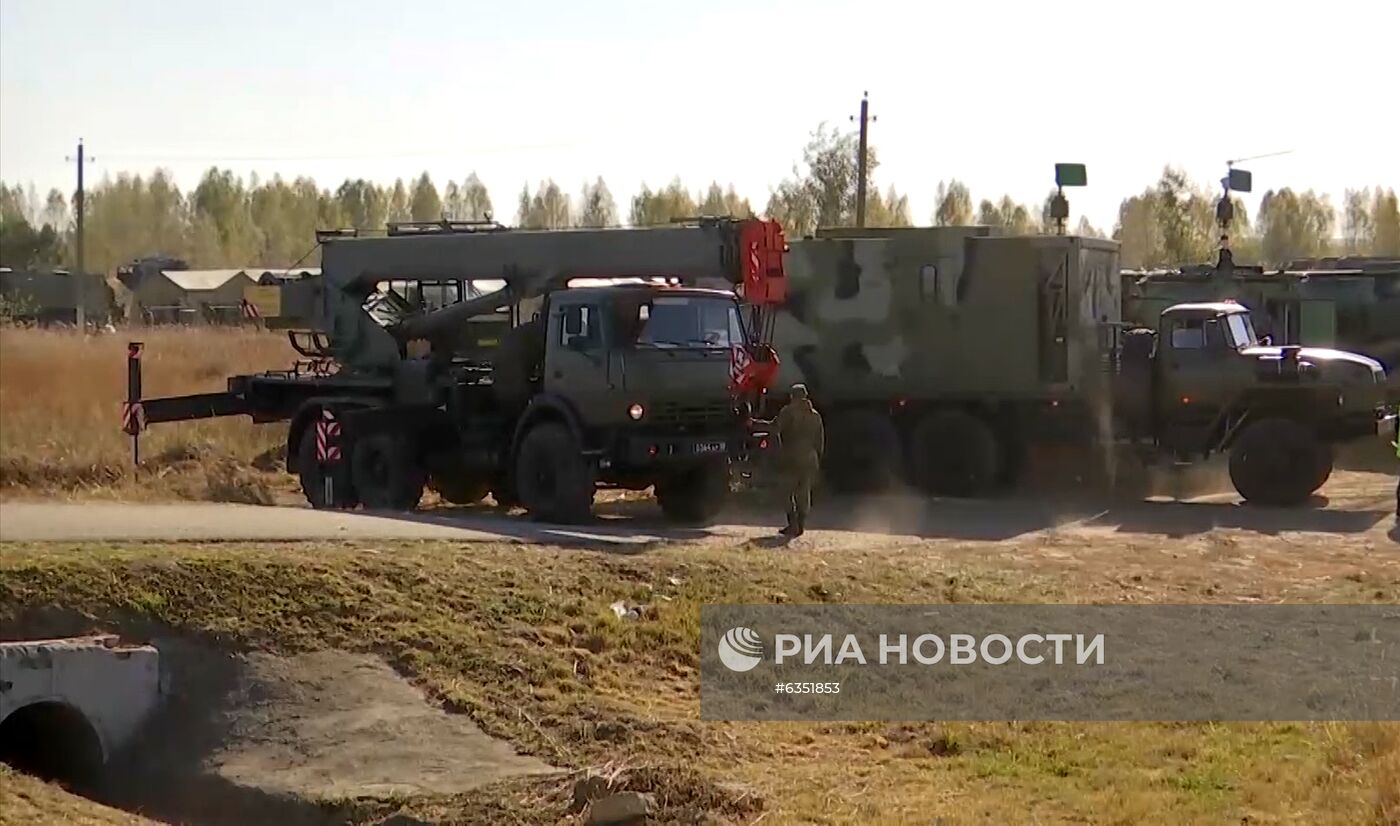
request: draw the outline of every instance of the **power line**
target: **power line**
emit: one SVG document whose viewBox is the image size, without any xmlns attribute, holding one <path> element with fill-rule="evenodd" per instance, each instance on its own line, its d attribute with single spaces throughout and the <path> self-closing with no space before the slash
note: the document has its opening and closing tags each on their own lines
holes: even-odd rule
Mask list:
<svg viewBox="0 0 1400 826">
<path fill-rule="evenodd" d="M 167 162 L 214 162 L 231 163 L 262 162 L 303 162 L 390 159 L 502 153 L 522 151 L 542 151 L 578 148 L 595 144 L 587 142 L 574 141 L 543 144 L 467 148 L 455 147 L 399 152 L 382 152 L 336 155 L 191 155 L 156 153 L 105 153 L 108 159 L 130 161 Z"/>
</svg>

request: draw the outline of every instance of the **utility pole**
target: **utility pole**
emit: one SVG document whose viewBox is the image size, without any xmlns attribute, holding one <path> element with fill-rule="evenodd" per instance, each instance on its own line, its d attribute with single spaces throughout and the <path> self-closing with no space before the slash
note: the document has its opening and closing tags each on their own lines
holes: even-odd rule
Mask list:
<svg viewBox="0 0 1400 826">
<path fill-rule="evenodd" d="M 80 137 L 77 147 L 76 161 L 77 169 L 77 187 L 75 199 L 76 221 L 76 265 L 72 274 L 75 305 L 75 320 L 79 331 L 85 330 L 84 280 L 85 276 L 84 224 L 85 212 L 84 167 L 86 159 L 83 142 Z M 73 162 L 74 158 L 69 157 L 68 161 Z"/>
<path fill-rule="evenodd" d="M 868 92 L 864 92 L 860 106 L 857 169 L 858 178 L 857 184 L 856 226 L 864 228 L 865 224 L 867 181 L 868 170 L 867 165 L 868 123 L 874 119 L 869 117 L 868 100 Z"/>
</svg>

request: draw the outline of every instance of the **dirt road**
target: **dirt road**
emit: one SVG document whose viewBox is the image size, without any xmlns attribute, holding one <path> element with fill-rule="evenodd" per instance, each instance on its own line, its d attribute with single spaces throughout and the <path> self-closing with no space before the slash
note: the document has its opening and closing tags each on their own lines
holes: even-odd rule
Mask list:
<svg viewBox="0 0 1400 826">
<path fill-rule="evenodd" d="M 600 505 L 598 520 L 582 526 L 547 525 L 487 508 L 435 508 L 413 513 L 326 512 L 294 507 L 264 507 L 210 503 L 161 504 L 0 502 L 0 541 L 249 541 L 447 539 L 466 541 L 513 541 L 567 545 L 645 546 L 666 541 L 783 543 L 773 535 L 781 522 L 781 508 L 732 507 L 723 524 L 693 530 L 665 524 L 649 502 L 622 502 Z M 1339 472 L 1311 505 L 1291 510 L 1245 506 L 1232 494 L 1217 493 L 1184 500 L 1155 500 L 1110 504 L 1105 499 L 1063 500 L 1023 497 L 991 501 L 928 500 L 903 494 L 819 503 L 811 531 L 798 542 L 810 547 L 900 545 L 933 538 L 978 541 L 1012 540 L 1052 531 L 1060 538 L 1134 534 L 1181 538 L 1221 531 L 1239 531 L 1273 536 L 1318 534 L 1336 543 L 1350 539 L 1371 542 L 1393 538 L 1394 478 L 1383 473 Z"/>
</svg>

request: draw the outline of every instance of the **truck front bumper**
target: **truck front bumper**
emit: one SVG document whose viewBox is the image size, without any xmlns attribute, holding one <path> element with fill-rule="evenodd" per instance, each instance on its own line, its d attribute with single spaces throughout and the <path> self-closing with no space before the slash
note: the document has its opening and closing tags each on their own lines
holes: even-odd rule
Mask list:
<svg viewBox="0 0 1400 826">
<path fill-rule="evenodd" d="M 622 441 L 621 457 L 629 466 L 642 466 L 700 461 L 716 457 L 731 457 L 736 453 L 737 442 L 742 441 L 737 434 L 715 434 L 696 436 L 628 436 Z"/>
<path fill-rule="evenodd" d="M 700 462 L 722 457 L 737 463 L 747 462 L 770 450 L 771 439 L 767 431 L 751 432 L 736 429 L 696 435 L 650 434 L 628 434 L 621 437 L 613 454 L 618 461 L 630 467 L 639 468 Z"/>
</svg>

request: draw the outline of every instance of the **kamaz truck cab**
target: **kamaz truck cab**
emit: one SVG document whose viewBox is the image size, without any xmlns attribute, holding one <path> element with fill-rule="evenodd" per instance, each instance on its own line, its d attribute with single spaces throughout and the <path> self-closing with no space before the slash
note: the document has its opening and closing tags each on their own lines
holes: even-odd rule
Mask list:
<svg viewBox="0 0 1400 826">
<path fill-rule="evenodd" d="M 1234 487 L 1247 500 L 1267 504 L 1298 505 L 1325 483 L 1333 468 L 1332 443 L 1375 434 L 1387 411 L 1384 370 L 1378 362 L 1364 356 L 1332 349 L 1269 345 L 1258 340 L 1248 308 L 1235 302 L 1174 304 L 1162 313 L 1156 330 L 1128 330 L 1121 348 L 1119 381 L 1115 388 L 1116 412 L 1125 430 L 1186 462 L 1229 450 L 1229 470 Z"/>
<path fill-rule="evenodd" d="M 735 349 L 746 350 L 750 344 L 735 295 L 726 291 L 641 284 L 576 288 L 550 293 L 539 321 L 517 328 L 523 335 L 543 338 L 527 345 L 541 356 L 497 360 L 538 375 L 512 378 L 525 393 L 500 392 L 507 381 L 498 381 L 496 399 L 515 415 L 520 445 L 512 481 L 515 492 L 527 509 L 567 516 L 585 511 L 596 481 L 638 490 L 652 486 L 664 512 L 677 521 L 698 521 L 713 515 L 728 488 L 726 458 L 743 452 L 746 435 L 730 389 Z"/>
</svg>

